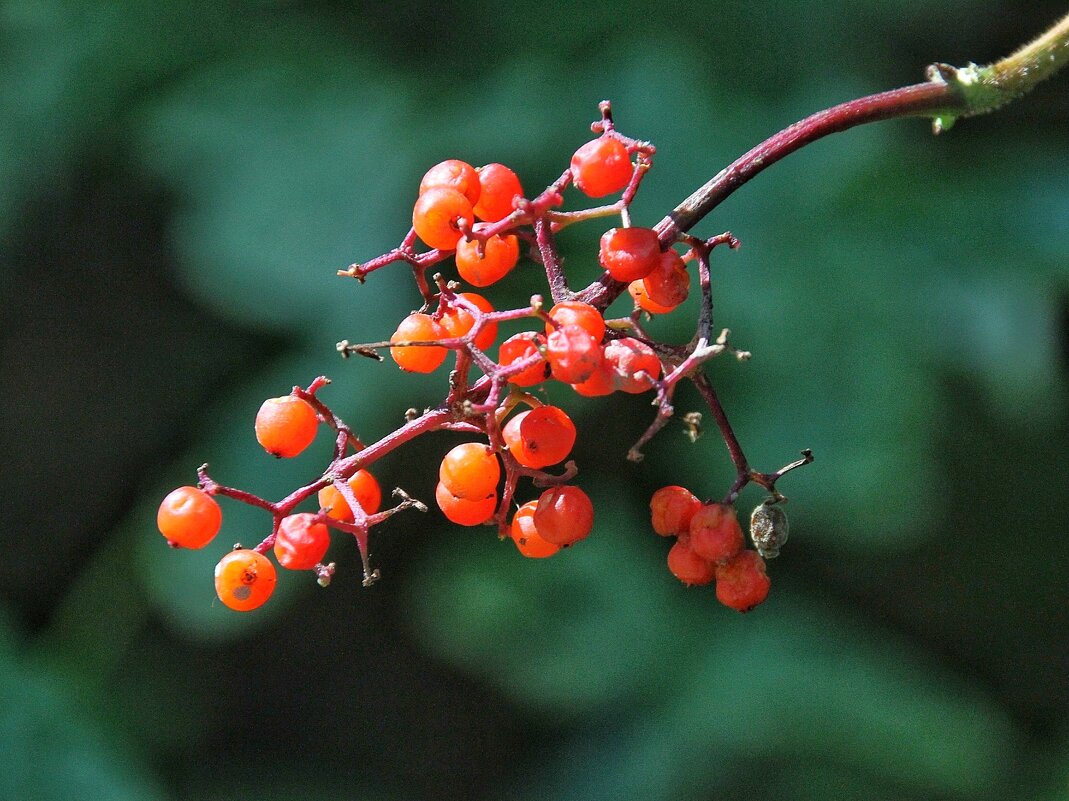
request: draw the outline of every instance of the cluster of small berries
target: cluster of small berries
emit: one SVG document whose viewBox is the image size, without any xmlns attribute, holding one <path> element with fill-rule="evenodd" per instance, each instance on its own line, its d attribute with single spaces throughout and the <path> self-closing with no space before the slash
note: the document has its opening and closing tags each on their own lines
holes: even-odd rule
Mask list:
<svg viewBox="0 0 1069 801">
<path fill-rule="evenodd" d="M 650 501 L 652 525 L 657 535 L 677 537 L 667 557 L 668 569 L 687 586 L 706 585 L 716 580 L 716 597 L 724 605 L 742 612 L 748 611 L 764 601 L 770 589 L 770 580 L 766 574 L 765 561 L 758 551 L 745 549 L 744 536 L 733 506 L 721 503 L 703 503 L 688 490 L 679 486 L 667 486 L 656 491 Z"/>
</svg>

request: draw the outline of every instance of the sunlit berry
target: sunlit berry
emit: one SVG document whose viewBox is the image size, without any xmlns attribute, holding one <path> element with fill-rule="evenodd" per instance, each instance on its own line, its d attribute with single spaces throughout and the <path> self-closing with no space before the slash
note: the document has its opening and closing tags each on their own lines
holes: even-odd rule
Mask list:
<svg viewBox="0 0 1069 801">
<path fill-rule="evenodd" d="M 604 358 L 604 347 L 601 352 L 603 356 L 601 365 L 596 369 L 586 381 L 575 383 L 571 385 L 577 394 L 587 397 L 596 397 L 608 395 L 617 390 L 612 366 Z"/>
<path fill-rule="evenodd" d="M 546 327 L 547 335 L 557 328 L 566 325 L 577 325 L 587 331 L 599 344 L 604 336 L 606 326 L 602 314 L 592 305 L 577 301 L 564 301 L 553 306 L 547 314 L 556 325 L 547 322 Z"/>
<path fill-rule="evenodd" d="M 518 238 L 513 235 L 493 235 L 482 244 L 476 239 L 461 239 L 456 246 L 455 261 L 459 275 L 465 281 L 477 287 L 485 287 L 495 283 L 507 275 L 517 264 L 520 252 Z M 480 256 L 480 246 L 483 252 Z"/>
<path fill-rule="evenodd" d="M 652 496 L 650 502 L 652 525 L 655 532 L 662 536 L 682 535 L 689 532 L 690 523 L 694 515 L 701 506 L 701 501 L 685 488 L 673 485 L 660 488 Z"/>
<path fill-rule="evenodd" d="M 480 500 L 495 492 L 500 478 L 500 465 L 497 455 L 486 445 L 474 442 L 467 442 L 456 446 L 449 451 L 442 460 L 439 471 L 440 482 L 450 493 L 458 498 L 468 500 Z"/>
<path fill-rule="evenodd" d="M 577 325 L 569 324 L 555 329 L 546 337 L 546 358 L 549 363 L 553 377 L 565 383 L 574 384 L 586 381 L 603 363 L 603 351 L 597 340 L 585 329 Z"/>
<path fill-rule="evenodd" d="M 269 453 L 280 458 L 294 457 L 306 449 L 315 439 L 319 422 L 315 410 L 303 399 L 291 395 L 265 400 L 255 418 L 255 432 L 258 442 Z"/>
<path fill-rule="evenodd" d="M 584 491 L 575 486 L 564 485 L 551 488 L 542 493 L 538 501 L 533 517 L 534 525 L 543 539 L 555 544 L 563 546 L 571 545 L 587 537 L 592 529 L 594 513 L 592 502 Z"/>
<path fill-rule="evenodd" d="M 568 415 L 560 408 L 553 406 L 543 406 L 519 414 L 511 418 L 502 429 L 502 435 L 511 454 L 522 465 L 533 468 L 540 468 L 559 463 L 565 459 L 571 451 L 576 439 L 576 429 Z"/>
<path fill-rule="evenodd" d="M 323 560 L 330 544 L 330 534 L 326 525 L 316 521 L 315 515 L 308 513 L 297 513 L 286 517 L 280 522 L 273 548 L 275 556 L 280 565 L 289 569 L 300 570 L 313 568 Z"/>
<path fill-rule="evenodd" d="M 497 222 L 510 214 L 514 209 L 514 199 L 523 197 L 523 190 L 519 179 L 515 172 L 500 163 L 492 163 L 477 169 L 481 190 L 478 202 L 474 205 L 474 212 L 479 219 L 489 222 Z"/>
<path fill-rule="evenodd" d="M 486 497 L 473 500 L 455 497 L 443 483 L 439 482 L 436 487 L 435 494 L 436 502 L 447 519 L 456 524 L 466 526 L 475 526 L 486 522 L 495 514 L 497 502 L 496 495 L 492 493 Z"/>
<path fill-rule="evenodd" d="M 475 323 L 475 315 L 467 309 L 458 304 L 449 308 L 441 317 L 440 324 L 451 337 L 462 337 L 470 331 Z M 492 345 L 496 338 L 498 326 L 496 322 L 486 322 L 482 327 L 473 342 L 476 347 L 485 351 Z M 484 313 L 492 313 L 494 309 L 490 302 L 483 296 L 475 293 L 459 293 L 459 297 L 470 303 Z"/>
<path fill-rule="evenodd" d="M 660 361 L 654 351 L 646 344 L 633 338 L 625 337 L 607 343 L 604 349 L 604 360 L 613 376 L 616 388 L 627 393 L 638 394 L 652 389 L 655 381 L 659 376 L 661 368 Z"/>
<path fill-rule="evenodd" d="M 561 546 L 546 540 L 540 535 L 534 523 L 534 514 L 537 507 L 537 501 L 530 501 L 519 508 L 514 515 L 510 529 L 510 535 L 520 553 L 529 558 L 545 558 L 553 555 L 559 551 Z"/>
<path fill-rule="evenodd" d="M 382 498 L 381 488 L 376 478 L 368 470 L 360 469 L 349 478 L 347 482 L 365 515 L 372 515 L 380 510 Z M 346 522 L 353 522 L 354 518 L 351 508 L 341 493 L 331 484 L 319 490 L 318 499 L 321 508 L 332 518 Z"/>
<path fill-rule="evenodd" d="M 674 543 L 667 556 L 667 562 L 670 572 L 677 577 L 680 581 L 689 586 L 699 586 L 708 584 L 713 580 L 716 574 L 716 566 L 693 551 L 689 542 L 689 538 L 683 535 Z"/>
<path fill-rule="evenodd" d="M 545 380 L 548 376 L 549 369 L 548 365 L 541 356 L 539 346 L 544 345 L 545 340 L 542 335 L 532 332 L 521 332 L 509 338 L 502 343 L 499 349 L 498 362 L 502 367 L 507 367 L 518 361 L 527 359 L 534 356 L 539 356 L 539 360 L 508 379 L 510 383 L 522 387 L 532 386 Z"/>
<path fill-rule="evenodd" d="M 476 204 L 480 198 L 481 190 L 479 175 L 471 165 L 457 159 L 451 159 L 440 162 L 427 171 L 420 183 L 420 195 L 424 194 L 428 190 L 434 187 L 446 187 L 457 191 L 464 195 L 471 205 Z"/>
<path fill-rule="evenodd" d="M 657 233 L 652 229 L 646 228 L 628 227 L 610 229 L 602 235 L 600 242 L 599 263 L 616 281 L 627 282 L 643 279 L 653 271 L 660 259 L 661 251 Z"/>
<path fill-rule="evenodd" d="M 572 156 L 570 164 L 572 179 L 578 189 L 589 197 L 598 198 L 624 189 L 630 181 L 633 172 L 633 168 L 626 145 L 615 137 L 603 136 L 583 144 Z"/>
<path fill-rule="evenodd" d="M 443 250 L 450 250 L 455 248 L 462 235 L 459 221 L 464 220 L 470 225 L 473 221 L 474 215 L 470 201 L 460 192 L 452 188 L 434 185 L 421 194 L 415 203 L 412 220 L 414 229 L 421 240 L 431 247 Z"/>
<path fill-rule="evenodd" d="M 653 270 L 642 280 L 646 295 L 652 303 L 665 308 L 674 308 L 685 301 L 689 295 L 690 275 L 682 259 L 674 250 L 669 249 L 661 253 Z"/>
<path fill-rule="evenodd" d="M 446 348 L 438 346 L 399 345 L 390 348 L 391 357 L 403 371 L 421 373 L 430 373 L 439 367 L 446 359 L 448 352 Z M 401 342 L 434 342 L 448 337 L 448 332 L 427 314 L 416 312 L 407 316 L 399 325 L 389 340 L 394 343 Z"/>
<path fill-rule="evenodd" d="M 756 551 L 744 550 L 726 564 L 716 567 L 716 596 L 721 603 L 740 612 L 747 612 L 764 601 L 767 597 L 770 587 L 770 580 L 766 573 L 765 562 Z"/>
<path fill-rule="evenodd" d="M 222 514 L 218 503 L 204 491 L 196 487 L 184 486 L 174 490 L 165 497 L 158 510 L 157 521 L 159 530 L 168 541 L 174 545 L 186 548 L 197 549 L 204 547 L 215 537 L 221 526 Z"/>
<path fill-rule="evenodd" d="M 733 506 L 718 503 L 704 504 L 693 513 L 688 530 L 691 548 L 699 555 L 711 562 L 722 564 L 736 556 L 744 547 L 744 537 Z"/>
<path fill-rule="evenodd" d="M 216 566 L 214 579 L 217 595 L 224 605 L 237 611 L 250 611 L 264 604 L 274 591 L 277 579 L 277 572 L 272 562 L 261 554 L 249 549 L 242 549 L 227 553 Z"/>
<path fill-rule="evenodd" d="M 665 314 L 674 310 L 675 306 L 662 306 L 652 301 L 649 297 L 646 291 L 644 280 L 631 281 L 628 286 L 628 291 L 635 302 L 641 309 L 651 314 Z"/>
</svg>

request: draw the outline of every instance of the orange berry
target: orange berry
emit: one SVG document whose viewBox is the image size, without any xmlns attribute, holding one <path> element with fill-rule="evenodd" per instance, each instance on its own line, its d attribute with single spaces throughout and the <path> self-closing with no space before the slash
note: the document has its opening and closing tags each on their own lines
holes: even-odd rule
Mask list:
<svg viewBox="0 0 1069 801">
<path fill-rule="evenodd" d="M 571 157 L 570 169 L 573 181 L 578 189 L 590 197 L 597 198 L 623 190 L 629 183 L 633 172 L 633 168 L 626 146 L 618 139 L 608 136 L 603 136 L 585 143 Z"/>
<path fill-rule="evenodd" d="M 654 304 L 671 309 L 684 302 L 689 295 L 690 275 L 682 259 L 675 251 L 670 249 L 661 253 L 653 270 L 642 280 L 646 295 Z"/>
<path fill-rule="evenodd" d="M 564 485 L 545 490 L 539 498 L 533 517 L 534 524 L 540 535 L 549 542 L 563 546 L 571 545 L 587 537 L 592 529 L 594 512 L 592 503 L 586 493 L 576 486 Z"/>
<path fill-rule="evenodd" d="M 553 555 L 559 551 L 561 546 L 546 540 L 539 534 L 534 522 L 533 516 L 537 507 L 537 501 L 530 501 L 519 508 L 514 515 L 510 530 L 510 535 L 520 553 L 529 558 L 545 558 Z"/>
<path fill-rule="evenodd" d="M 726 564 L 716 568 L 716 596 L 721 603 L 740 612 L 747 612 L 767 599 L 771 583 L 766 573 L 765 562 L 756 551 L 744 550 Z"/>
<path fill-rule="evenodd" d="M 165 497 L 158 510 L 157 517 L 158 528 L 170 543 L 186 548 L 197 549 L 204 547 L 215 537 L 221 526 L 222 514 L 218 503 L 204 491 L 196 487 L 184 486 L 174 490 Z"/>
<path fill-rule="evenodd" d="M 475 324 L 475 318 L 473 314 L 463 307 L 458 305 L 449 308 L 441 317 L 440 324 L 451 337 L 461 337 L 468 333 Z M 492 345 L 497 335 L 497 323 L 485 323 L 472 343 L 478 348 L 485 351 Z M 485 313 L 491 313 L 495 310 L 486 298 L 478 294 L 469 292 L 458 295 Z"/>
<path fill-rule="evenodd" d="M 315 438 L 318 427 L 318 417 L 312 406 L 300 398 L 291 395 L 265 400 L 257 413 L 254 426 L 257 440 L 267 452 L 279 458 L 296 456 L 308 447 Z"/>
<path fill-rule="evenodd" d="M 433 187 L 445 187 L 461 192 L 473 207 L 480 198 L 481 187 L 479 175 L 471 165 L 459 160 L 452 159 L 441 162 L 430 169 L 424 176 L 420 184 L 420 196 Z"/>
<path fill-rule="evenodd" d="M 703 505 L 693 513 L 688 529 L 691 548 L 700 556 L 711 562 L 723 564 L 735 557 L 744 548 L 744 536 L 733 507 L 725 504 L 714 503 Z"/>
<path fill-rule="evenodd" d="M 506 367 L 517 361 L 540 354 L 539 346 L 544 344 L 545 340 L 541 335 L 531 332 L 522 332 L 509 338 L 502 343 L 499 349 L 498 362 L 502 367 Z M 537 362 L 509 378 L 509 382 L 521 387 L 533 386 L 545 380 L 548 374 L 548 364 L 542 360 Z"/>
<path fill-rule="evenodd" d="M 643 280 L 632 281 L 628 286 L 628 291 L 637 305 L 642 309 L 652 314 L 664 314 L 674 310 L 675 306 L 661 306 L 650 299 L 646 291 L 644 278 Z"/>
<path fill-rule="evenodd" d="M 466 220 L 469 224 L 473 222 L 474 215 L 471 204 L 467 197 L 455 189 L 444 186 L 434 186 L 429 188 L 418 197 L 413 212 L 413 227 L 421 240 L 431 247 L 443 250 L 450 250 L 455 248 L 461 236 L 459 220 Z"/>
<path fill-rule="evenodd" d="M 643 279 L 652 272 L 660 260 L 661 252 L 658 236 L 654 229 L 631 227 L 627 228 L 611 228 L 600 239 L 599 263 L 616 281 L 627 282 Z"/>
<path fill-rule="evenodd" d="M 667 486 L 657 490 L 651 498 L 650 504 L 652 524 L 655 532 L 661 536 L 682 535 L 689 532 L 690 523 L 694 515 L 701 506 L 701 501 L 685 488 L 678 486 Z"/>
<path fill-rule="evenodd" d="M 606 327 L 602 314 L 592 305 L 576 301 L 565 301 L 554 305 L 547 315 L 557 324 L 547 323 L 546 328 L 547 335 L 557 328 L 567 325 L 577 325 L 585 330 L 599 343 L 603 339 Z"/>
<path fill-rule="evenodd" d="M 446 348 L 438 346 L 424 346 L 408 345 L 390 347 L 391 356 L 401 369 L 409 372 L 424 373 L 431 373 L 443 363 L 448 353 Z M 436 341 L 448 337 L 448 332 L 427 314 L 416 312 L 407 316 L 400 324 L 390 339 L 391 342 L 409 342 Z"/>
<path fill-rule="evenodd" d="M 349 478 L 348 483 L 365 514 L 372 515 L 379 511 L 381 504 L 382 497 L 380 485 L 373 475 L 366 470 L 360 469 Z M 330 517 L 345 522 L 353 522 L 354 518 L 350 506 L 340 492 L 331 484 L 319 490 L 318 499 L 320 506 Z"/>
<path fill-rule="evenodd" d="M 585 329 L 577 325 L 569 324 L 558 328 L 548 335 L 546 342 L 546 358 L 549 363 L 554 378 L 565 383 L 575 384 L 587 381 L 603 363 L 603 351 L 597 340 Z"/>
<path fill-rule="evenodd" d="M 486 287 L 498 281 L 509 273 L 518 262 L 520 252 L 518 238 L 513 235 L 495 235 L 488 238 L 483 245 L 483 256 L 479 255 L 479 241 L 475 239 L 462 239 L 457 243 L 455 260 L 458 272 L 462 279 L 477 287 Z"/>
<path fill-rule="evenodd" d="M 517 174 L 503 164 L 492 163 L 477 169 L 481 190 L 478 202 L 474 207 L 474 212 L 479 219 L 489 222 L 497 222 L 510 214 L 514 209 L 514 198 L 523 196 L 523 190 Z"/>
<path fill-rule="evenodd" d="M 670 572 L 677 577 L 680 581 L 689 586 L 699 586 L 709 584 L 714 578 L 716 574 L 716 566 L 693 551 L 686 536 L 681 536 L 673 545 L 668 554 L 667 562 Z"/>
<path fill-rule="evenodd" d="M 468 500 L 480 500 L 495 492 L 500 478 L 500 464 L 497 456 L 488 446 L 474 442 L 467 442 L 454 447 L 445 455 L 440 466 L 439 475 L 440 481 L 451 494 L 458 498 Z"/>
<path fill-rule="evenodd" d="M 555 464 L 566 458 L 571 451 L 576 439 L 575 425 L 564 411 L 555 406 L 543 406 L 519 414 L 510 419 L 503 429 L 502 434 L 511 454 L 522 465 L 533 468 L 540 468 Z"/>
<path fill-rule="evenodd" d="M 660 362 L 653 349 L 641 341 L 628 337 L 610 341 L 604 348 L 604 359 L 612 373 L 616 388 L 627 393 L 638 394 L 653 389 L 654 381 L 659 377 L 661 368 Z"/>
<path fill-rule="evenodd" d="M 218 597 L 224 605 L 237 611 L 251 611 L 266 602 L 273 592 L 277 581 L 277 573 L 273 564 L 263 555 L 247 548 L 227 553 L 215 567 L 215 586 Z"/>
<path fill-rule="evenodd" d="M 279 564 L 286 568 L 295 570 L 312 569 L 323 560 L 330 544 L 329 530 L 325 524 L 316 522 L 315 515 L 308 513 L 299 513 L 283 518 L 279 525 L 273 549 Z"/>
<path fill-rule="evenodd" d="M 472 500 L 460 498 L 453 495 L 443 483 L 439 482 L 436 487 L 435 494 L 436 502 L 443 513 L 450 521 L 462 526 L 474 526 L 487 522 L 495 513 L 497 504 L 496 495 L 492 493 L 484 498 Z"/>
</svg>

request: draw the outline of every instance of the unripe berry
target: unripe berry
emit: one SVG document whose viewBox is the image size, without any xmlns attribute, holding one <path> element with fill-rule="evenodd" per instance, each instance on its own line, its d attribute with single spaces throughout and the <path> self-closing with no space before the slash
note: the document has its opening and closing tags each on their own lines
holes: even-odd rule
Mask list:
<svg viewBox="0 0 1069 801">
<path fill-rule="evenodd" d="M 732 506 L 716 503 L 702 505 L 692 516 L 689 527 L 690 544 L 695 553 L 709 561 L 719 564 L 727 563 L 744 548 L 744 537 Z"/>
<path fill-rule="evenodd" d="M 770 590 L 770 580 L 765 571 L 765 562 L 756 551 L 744 550 L 728 563 L 716 568 L 716 596 L 721 603 L 740 612 L 747 612 L 765 600 Z"/>
<path fill-rule="evenodd" d="M 258 441 L 267 452 L 279 458 L 294 457 L 307 448 L 315 438 L 318 425 L 318 418 L 312 406 L 300 398 L 291 395 L 266 400 L 259 409 L 255 421 L 255 432 Z"/>
<path fill-rule="evenodd" d="M 750 530 L 751 538 L 759 554 L 767 560 L 778 556 L 780 549 L 787 541 L 789 532 L 788 521 L 785 513 L 780 506 L 765 502 L 755 508 L 752 513 L 750 523 Z"/>
</svg>

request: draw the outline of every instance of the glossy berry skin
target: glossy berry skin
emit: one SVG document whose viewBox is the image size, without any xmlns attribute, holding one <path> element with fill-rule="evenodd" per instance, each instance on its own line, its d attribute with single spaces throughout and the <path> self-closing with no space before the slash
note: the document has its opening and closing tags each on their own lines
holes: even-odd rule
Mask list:
<svg viewBox="0 0 1069 801">
<path fill-rule="evenodd" d="M 571 157 L 570 168 L 572 179 L 577 188 L 589 197 L 597 198 L 621 191 L 628 186 L 633 172 L 633 168 L 626 146 L 619 140 L 610 136 L 603 136 L 585 143 Z"/>
<path fill-rule="evenodd" d="M 689 537 L 691 548 L 700 556 L 713 563 L 723 564 L 734 558 L 744 548 L 744 537 L 733 507 L 717 503 L 702 505 L 692 516 L 689 527 Z"/>
<path fill-rule="evenodd" d="M 450 308 L 443 314 L 439 323 L 450 337 L 461 337 L 468 333 L 474 325 L 475 317 L 473 313 L 458 304 Z M 473 341 L 474 345 L 481 350 L 487 350 L 495 341 L 498 328 L 497 323 L 489 322 L 484 324 Z M 490 302 L 480 294 L 470 293 L 459 293 L 459 297 L 470 303 L 484 313 L 492 313 L 494 309 Z"/>
<path fill-rule="evenodd" d="M 574 384 L 588 380 L 603 363 L 603 351 L 597 340 L 585 329 L 577 325 L 570 324 L 559 327 L 549 334 L 546 340 L 546 359 L 549 364 L 554 378 L 565 383 Z"/>
<path fill-rule="evenodd" d="M 466 196 L 455 189 L 443 186 L 433 186 L 423 192 L 417 200 L 413 210 L 413 226 L 418 237 L 430 247 L 442 250 L 453 250 L 462 236 L 458 220 L 465 219 L 469 225 L 473 222 L 474 216 L 472 205 Z"/>
<path fill-rule="evenodd" d="M 539 347 L 545 344 L 545 339 L 542 335 L 531 332 L 521 332 L 505 340 L 499 348 L 498 362 L 503 368 L 519 360 L 528 358 L 540 353 Z M 544 361 L 538 361 L 529 367 L 509 378 L 509 382 L 520 387 L 532 386 L 545 380 L 548 375 L 548 364 Z"/>
<path fill-rule="evenodd" d="M 654 382 L 659 376 L 661 368 L 660 362 L 654 351 L 646 344 L 634 338 L 625 337 L 609 342 L 604 349 L 604 359 L 613 377 L 616 389 L 630 394 L 640 394 L 653 388 Z"/>
<path fill-rule="evenodd" d="M 688 537 L 684 535 L 674 543 L 668 554 L 667 561 L 669 571 L 687 586 L 703 586 L 712 582 L 716 574 L 716 566 L 712 563 L 695 553 L 690 546 Z"/>
<path fill-rule="evenodd" d="M 537 506 L 537 501 L 530 501 L 519 508 L 514 515 L 510 529 L 510 535 L 520 553 L 524 556 L 530 558 L 546 558 L 555 554 L 559 551 L 561 546 L 546 540 L 541 536 L 535 526 L 533 517 Z"/>
<path fill-rule="evenodd" d="M 767 598 L 770 588 L 770 580 L 766 573 L 765 562 L 756 551 L 744 550 L 725 565 L 716 568 L 716 596 L 721 603 L 740 612 L 746 612 L 763 602 Z"/>
<path fill-rule="evenodd" d="M 360 469 L 347 482 L 365 514 L 372 515 L 380 510 L 382 498 L 381 487 L 373 475 L 366 470 Z M 319 490 L 318 500 L 322 509 L 332 518 L 345 522 L 353 522 L 354 518 L 349 504 L 338 490 L 331 484 Z"/>
<path fill-rule="evenodd" d="M 498 163 L 492 163 L 477 169 L 481 190 L 478 202 L 474 205 L 474 212 L 479 219 L 489 222 L 496 222 L 508 216 L 514 209 L 514 198 L 523 197 L 523 190 L 518 176 L 510 168 Z"/>
<path fill-rule="evenodd" d="M 587 380 L 579 383 L 573 383 L 571 386 L 576 393 L 585 397 L 596 397 L 609 395 L 616 391 L 616 384 L 611 365 L 604 358 L 604 347 L 602 353 L 602 363 L 591 375 Z"/>
<path fill-rule="evenodd" d="M 496 510 L 497 501 L 495 495 L 491 494 L 486 497 L 472 500 L 460 498 L 453 495 L 443 483 L 439 482 L 436 487 L 435 494 L 436 502 L 443 513 L 451 522 L 465 526 L 475 526 L 486 522 L 492 517 Z"/>
<path fill-rule="evenodd" d="M 227 553 L 215 567 L 215 586 L 218 597 L 224 605 L 237 611 L 250 611 L 264 604 L 274 591 L 277 580 L 277 573 L 274 566 L 268 558 L 252 550 L 242 549 Z"/>
<path fill-rule="evenodd" d="M 673 485 L 660 488 L 652 495 L 650 503 L 652 525 L 656 533 L 662 536 L 668 536 L 688 534 L 692 518 L 701 506 L 701 501 L 685 488 Z"/>
<path fill-rule="evenodd" d="M 302 399 L 294 396 L 285 396 L 266 400 L 259 409 L 255 421 L 255 431 L 257 440 L 267 452 L 279 458 L 288 458 L 296 456 L 306 449 L 315 438 L 318 427 L 318 418 L 312 406 Z"/>
<path fill-rule="evenodd" d="M 520 253 L 518 238 L 513 235 L 494 235 L 487 239 L 483 245 L 483 256 L 479 254 L 479 242 L 475 239 L 460 239 L 457 244 L 455 258 L 458 273 L 463 280 L 477 287 L 486 287 L 505 277 L 517 264 Z"/>
<path fill-rule="evenodd" d="M 495 493 L 500 477 L 500 464 L 498 458 L 488 446 L 474 442 L 467 442 L 454 447 L 443 458 L 439 471 L 440 483 L 455 497 L 466 500 L 481 500 Z"/>
<path fill-rule="evenodd" d="M 661 254 L 660 245 L 657 234 L 653 229 L 632 227 L 628 228 L 613 228 L 603 234 L 600 242 L 599 259 L 600 265 L 617 281 L 630 282 L 646 278 L 657 267 Z"/>
<path fill-rule="evenodd" d="M 436 346 L 423 346 L 410 345 L 390 347 L 390 353 L 394 361 L 403 371 L 419 373 L 430 373 L 439 367 L 446 359 L 448 352 L 447 348 Z M 405 342 L 434 341 L 448 338 L 448 332 L 427 314 L 416 312 L 407 316 L 400 324 L 390 339 L 391 342 Z"/>
<path fill-rule="evenodd" d="M 653 303 L 664 308 L 673 309 L 685 301 L 689 294 L 690 276 L 682 259 L 675 251 L 670 249 L 661 253 L 653 270 L 642 280 L 647 298 Z"/>
<path fill-rule="evenodd" d="M 644 280 L 632 281 L 628 286 L 628 291 L 635 302 L 641 309 L 651 314 L 665 314 L 674 310 L 675 306 L 661 306 L 650 299 L 647 293 Z"/>
<path fill-rule="evenodd" d="M 323 561 L 330 543 L 330 535 L 327 526 L 322 523 L 315 522 L 315 515 L 308 513 L 299 513 L 283 518 L 279 525 L 273 549 L 276 558 L 280 565 L 286 568 L 296 570 L 311 569 Z"/>
<path fill-rule="evenodd" d="M 519 414 L 511 418 L 502 429 L 502 435 L 511 454 L 522 466 L 540 468 L 559 463 L 569 455 L 576 440 L 576 430 L 573 422 L 563 410 L 554 406 L 543 406 Z"/>
<path fill-rule="evenodd" d="M 191 549 L 199 549 L 208 544 L 217 534 L 221 526 L 222 514 L 219 505 L 210 495 L 196 487 L 186 486 L 175 489 L 165 497 L 158 510 L 157 522 L 160 532 L 173 545 Z"/>
<path fill-rule="evenodd" d="M 603 339 L 606 327 L 602 314 L 594 307 L 589 304 L 577 301 L 565 301 L 554 305 L 547 314 L 555 324 L 547 322 L 546 329 L 546 335 L 551 334 L 556 328 L 568 325 L 577 325 L 585 330 L 599 343 Z"/>
<path fill-rule="evenodd" d="M 457 191 L 464 195 L 471 205 L 475 205 L 480 198 L 481 185 L 478 173 L 470 164 L 456 159 L 448 159 L 434 166 L 426 173 L 421 181 L 420 190 L 421 195 L 433 187 L 446 187 Z"/>
<path fill-rule="evenodd" d="M 540 535 L 549 542 L 562 546 L 571 545 L 587 537 L 592 529 L 594 512 L 592 503 L 586 493 L 577 487 L 569 485 L 564 485 L 547 489 L 539 498 L 533 517 L 534 524 Z"/>
</svg>

